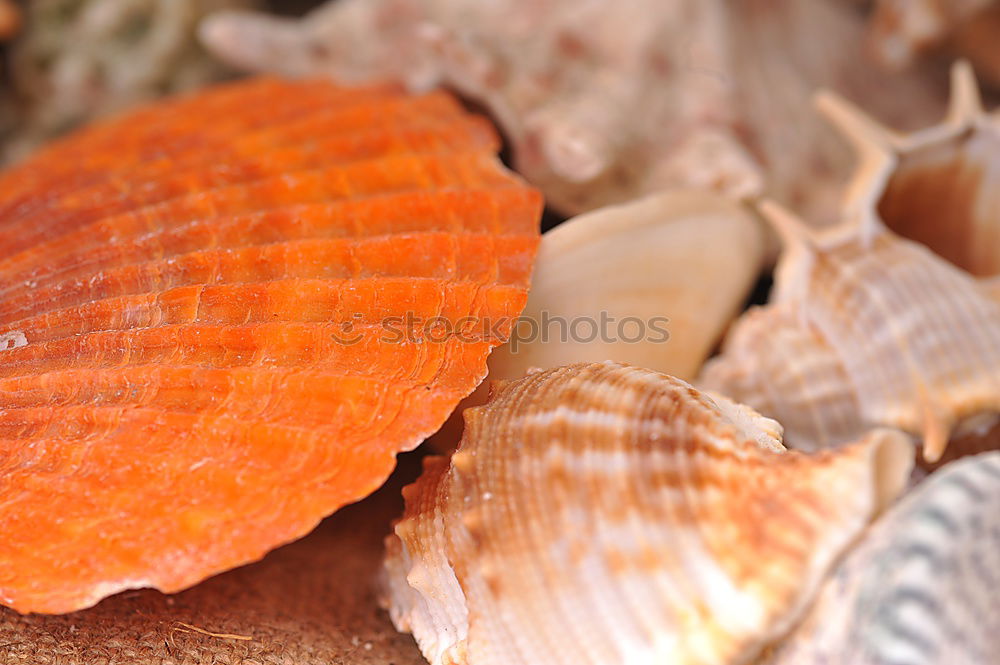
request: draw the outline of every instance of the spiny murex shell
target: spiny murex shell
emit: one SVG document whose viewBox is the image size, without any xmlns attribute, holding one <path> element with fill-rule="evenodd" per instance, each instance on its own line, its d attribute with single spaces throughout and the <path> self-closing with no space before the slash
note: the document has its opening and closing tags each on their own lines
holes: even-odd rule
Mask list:
<svg viewBox="0 0 1000 665">
<path fill-rule="evenodd" d="M 901 488 L 912 464 L 912 447 L 901 432 L 875 431 L 855 445 L 814 456 L 782 449 L 778 424 L 721 397 L 718 403 L 677 378 L 606 361 L 541 371 L 497 387 L 488 406 L 466 410 L 467 426 L 461 448 L 450 460 L 429 457 L 423 478 L 405 490 L 406 512 L 387 541 L 384 600 L 398 629 L 411 631 L 431 664 L 512 665 L 651 663 L 704 664 L 745 663 L 795 622 L 834 559 Z"/>
<path fill-rule="evenodd" d="M 852 551 L 826 582 L 807 618 L 777 649 L 766 665 L 882 665 L 890 662 L 911 665 L 994 665 L 1000 652 L 1000 494 L 1000 451 L 960 459 L 934 474 L 879 519 L 856 549 Z"/>
<path fill-rule="evenodd" d="M 777 269 L 775 295 L 768 306 L 749 311 L 733 328 L 719 357 L 707 365 L 700 384 L 746 403 L 783 423 L 790 446 L 810 449 L 843 443 L 874 426 L 893 426 L 923 438 L 925 459 L 938 461 L 952 435 L 989 429 L 1000 410 L 1000 306 L 970 274 L 952 265 L 919 244 L 903 239 L 887 229 L 878 214 L 878 201 L 897 161 L 891 147 L 877 140 L 883 134 L 831 96 L 824 100 L 825 109 L 846 127 L 861 150 L 863 161 L 848 198 L 845 222 L 830 229 L 815 231 L 770 202 L 761 206 L 784 238 L 785 248 Z M 957 94 L 952 116 L 965 113 L 967 94 Z M 959 91 L 967 89 L 968 72 L 958 67 Z"/>
</svg>

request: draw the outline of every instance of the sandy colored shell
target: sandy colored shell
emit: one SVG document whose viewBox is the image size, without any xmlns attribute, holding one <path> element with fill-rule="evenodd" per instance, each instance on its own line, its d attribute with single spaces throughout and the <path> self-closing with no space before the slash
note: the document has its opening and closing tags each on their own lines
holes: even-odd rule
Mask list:
<svg viewBox="0 0 1000 665">
<path fill-rule="evenodd" d="M 547 203 L 570 215 L 676 188 L 715 189 L 738 197 L 765 191 L 789 204 L 820 212 L 834 200 L 851 157 L 828 128 L 808 115 L 809 101 L 816 87 L 830 86 L 878 111 L 887 121 L 909 125 L 930 121 L 940 104 L 927 81 L 911 75 L 888 77 L 873 69 L 862 53 L 864 18 L 833 0 L 779 0 L 775 2 L 729 2 L 725 0 L 501 0 L 335 0 L 297 21 L 250 12 L 220 12 L 206 20 L 202 34 L 210 49 L 234 65 L 258 71 L 335 76 L 339 80 L 392 77 L 418 89 L 443 82 L 489 108 L 510 141 L 518 170 L 545 192 Z"/>
<path fill-rule="evenodd" d="M 717 194 L 692 190 L 661 193 L 628 204 L 612 206 L 576 217 L 543 234 L 529 299 L 511 342 L 498 350 L 490 357 L 490 379 L 520 378 L 530 367 L 548 368 L 580 362 L 613 359 L 656 370 L 687 380 L 693 378 L 729 323 L 742 308 L 764 262 L 764 236 L 760 225 L 750 212 Z"/>
<path fill-rule="evenodd" d="M 904 435 L 884 429 L 854 445 L 816 455 L 783 450 L 778 424 L 722 398 L 717 402 L 683 382 L 657 372 L 606 362 L 551 369 L 497 387 L 488 405 L 466 411 L 467 425 L 461 448 L 451 459 L 429 458 L 422 479 L 405 490 L 406 512 L 387 541 L 385 602 L 398 629 L 412 632 L 431 665 L 614 665 L 639 662 L 714 665 L 747 663 L 800 616 L 830 565 L 876 513 L 902 488 L 912 462 L 912 447 Z"/>
<path fill-rule="evenodd" d="M 962 459 L 933 474 L 881 518 L 830 576 L 804 622 L 760 665 L 881 665 L 892 662 L 913 665 L 993 665 L 1000 650 L 1000 512 L 1000 451 Z"/>
<path fill-rule="evenodd" d="M 989 429 L 1000 412 L 1000 304 L 969 274 L 924 247 L 890 232 L 879 215 L 883 194 L 899 162 L 890 145 L 880 141 L 868 121 L 844 110 L 843 104 L 827 97 L 826 108 L 846 127 L 862 150 L 863 162 L 851 187 L 843 224 L 817 232 L 773 205 L 764 206 L 784 238 L 785 249 L 777 270 L 775 294 L 767 307 L 751 311 L 734 326 L 719 357 L 708 364 L 700 382 L 787 424 L 789 446 L 813 449 L 853 440 L 869 427 L 890 426 L 910 432 L 923 440 L 924 457 L 931 462 L 939 460 L 951 436 Z M 961 67 L 956 70 L 958 86 L 952 118 L 964 113 L 968 73 Z M 980 236 L 967 244 L 972 247 L 997 230 L 995 215 L 991 225 L 958 227 Z M 925 220 L 921 228 L 948 228 L 960 215 Z M 893 222 L 903 226 L 910 216 L 897 214 Z M 989 185 L 983 184 L 985 200 L 993 198 Z"/>
<path fill-rule="evenodd" d="M 486 374 L 486 355 L 510 330 L 479 324 L 517 316 L 523 306 L 538 233 L 540 196 L 498 165 L 494 131 L 444 93 L 410 96 L 392 88 L 340 88 L 325 82 L 292 83 L 261 78 L 154 105 L 71 137 L 0 177 L 0 533 L 0 602 L 21 611 L 62 612 L 82 608 L 124 588 L 151 586 L 170 592 L 247 561 L 308 532 L 323 516 L 374 491 L 392 470 L 396 453 L 413 447 L 434 430 Z M 431 317 L 445 332 L 425 328 Z"/>
</svg>

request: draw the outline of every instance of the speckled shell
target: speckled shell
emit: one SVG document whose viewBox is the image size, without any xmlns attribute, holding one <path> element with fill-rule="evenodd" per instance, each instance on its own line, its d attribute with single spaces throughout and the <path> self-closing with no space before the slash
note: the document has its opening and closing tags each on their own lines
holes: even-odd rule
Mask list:
<svg viewBox="0 0 1000 665">
<path fill-rule="evenodd" d="M 891 662 L 912 665 L 994 665 L 1000 652 L 1000 501 L 1000 451 L 961 459 L 932 475 L 883 516 L 830 576 L 805 620 L 760 665 L 883 665 Z"/>
<path fill-rule="evenodd" d="M 0 175 L 0 586 L 0 602 L 21 611 L 62 612 L 78 609 L 125 588 L 152 586 L 170 592 L 252 559 L 309 531 L 322 517 L 376 489 L 393 469 L 396 452 L 417 446 L 485 376 L 487 353 L 509 333 L 507 322 L 523 308 L 538 231 L 541 197 L 498 164 L 494 131 L 444 93 L 410 96 L 394 88 L 340 88 L 326 82 L 287 82 L 265 79 L 234 84 L 146 108 L 57 143 L 23 165 Z"/>
<path fill-rule="evenodd" d="M 739 197 L 765 192 L 789 204 L 815 212 L 830 210 L 851 157 L 827 126 L 807 113 L 815 88 L 828 85 L 876 110 L 885 120 L 910 126 L 928 123 L 939 110 L 938 93 L 921 74 L 888 76 L 874 68 L 863 51 L 864 17 L 836 0 L 770 0 L 766 2 L 734 2 L 725 0 L 398 0 L 332 0 L 298 21 L 256 12 L 223 11 L 207 18 L 201 34 L 210 50 L 240 68 L 297 75 L 328 75 L 344 81 L 365 77 L 400 79 L 416 90 L 442 82 L 489 108 L 507 136 L 518 171 L 544 191 L 548 205 L 570 215 L 676 188 L 712 189 Z"/>
<path fill-rule="evenodd" d="M 1000 412 L 1000 305 L 974 277 L 920 245 L 889 231 L 878 214 L 887 182 L 891 182 L 897 160 L 884 143 L 873 143 L 880 135 L 867 120 L 845 110 L 843 103 L 827 98 L 825 108 L 847 128 L 861 149 L 863 162 L 850 190 L 843 224 L 816 232 L 770 203 L 762 206 L 784 238 L 785 248 L 777 270 L 775 293 L 767 307 L 751 311 L 734 326 L 719 357 L 708 363 L 699 384 L 757 408 L 764 414 L 788 423 L 788 445 L 813 449 L 850 441 L 872 426 L 894 426 L 922 438 L 925 459 L 937 462 L 953 435 L 986 430 Z M 956 109 L 961 107 L 968 74 L 959 67 Z M 996 221 L 969 244 L 970 248 L 997 228 Z M 948 226 L 953 220 L 942 213 L 936 224 Z M 994 196 L 984 184 L 986 204 Z M 893 218 L 900 225 L 908 216 Z"/>
<path fill-rule="evenodd" d="M 422 479 L 405 490 L 407 511 L 387 541 L 384 600 L 398 629 L 411 631 L 431 665 L 623 665 L 637 662 L 718 665 L 745 663 L 794 624 L 836 557 L 903 486 L 912 464 L 912 446 L 902 434 L 886 430 L 874 432 L 857 444 L 814 456 L 782 449 L 778 424 L 722 398 L 717 402 L 682 381 L 656 372 L 605 361 L 547 370 L 498 386 L 488 405 L 466 411 L 467 425 L 461 448 L 451 459 L 429 458 Z"/>
</svg>

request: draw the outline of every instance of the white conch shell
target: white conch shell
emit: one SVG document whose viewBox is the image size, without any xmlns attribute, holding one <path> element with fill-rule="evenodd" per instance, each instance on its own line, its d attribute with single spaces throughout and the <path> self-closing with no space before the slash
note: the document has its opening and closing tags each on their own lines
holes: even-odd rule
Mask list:
<svg viewBox="0 0 1000 665">
<path fill-rule="evenodd" d="M 612 206 L 576 217 L 545 233 L 537 257 L 529 300 L 510 342 L 490 356 L 490 379 L 520 378 L 530 367 L 548 368 L 584 361 L 618 360 L 667 373 L 687 381 L 693 378 L 727 327 L 743 307 L 764 262 L 764 237 L 759 221 L 743 207 L 711 192 L 690 190 L 656 194 L 628 204 Z"/>
<path fill-rule="evenodd" d="M 789 423 L 788 445 L 812 449 L 854 439 L 869 427 L 890 425 L 922 437 L 926 461 L 938 461 L 953 433 L 988 426 L 1000 409 L 1000 303 L 989 298 L 985 289 L 968 274 L 922 247 L 889 231 L 878 216 L 878 202 L 898 160 L 890 147 L 901 144 L 871 123 L 828 98 L 824 106 L 846 127 L 862 151 L 862 164 L 849 192 L 844 223 L 821 231 L 812 230 L 773 204 L 762 206 L 785 240 L 785 250 L 777 267 L 775 294 L 767 308 L 748 314 L 734 325 L 720 357 L 707 364 L 700 383 Z M 959 83 L 954 116 L 964 113 L 963 68 L 955 70 Z M 794 339 L 788 345 L 776 342 L 781 335 Z"/>
<path fill-rule="evenodd" d="M 887 76 L 871 69 L 862 49 L 864 17 L 832 0 L 771 0 L 767 2 L 713 0 L 407 0 L 335 0 L 298 21 L 245 12 L 222 12 L 203 23 L 202 37 L 210 49 L 238 67 L 296 75 L 330 75 L 342 80 L 393 77 L 416 89 L 444 83 L 487 107 L 503 128 L 519 172 L 544 191 L 548 204 L 570 215 L 672 188 L 709 188 L 737 197 L 767 193 L 809 212 L 825 209 L 849 165 L 849 155 L 826 127 L 808 118 L 809 98 L 818 86 L 834 86 L 894 123 L 922 122 L 938 110 L 937 96 L 923 76 Z"/>
<path fill-rule="evenodd" d="M 387 541 L 385 602 L 398 629 L 411 631 L 431 665 L 609 665 L 670 662 L 679 665 L 725 665 L 746 663 L 794 624 L 837 556 L 905 485 L 914 453 L 904 434 L 888 430 L 874 431 L 857 444 L 815 455 L 784 450 L 776 438 L 781 426 L 725 399 L 720 404 L 676 378 L 607 361 L 546 370 L 497 386 L 488 406 L 466 410 L 467 426 L 462 446 L 450 461 L 430 457 L 424 476 L 405 491 L 407 511 Z"/>
<path fill-rule="evenodd" d="M 760 665 L 882 665 L 886 663 L 905 663 L 909 665 L 994 665 L 1000 652 L 1000 481 L 1000 451 L 960 459 L 932 475 L 879 519 L 828 579 L 806 619 Z"/>
</svg>

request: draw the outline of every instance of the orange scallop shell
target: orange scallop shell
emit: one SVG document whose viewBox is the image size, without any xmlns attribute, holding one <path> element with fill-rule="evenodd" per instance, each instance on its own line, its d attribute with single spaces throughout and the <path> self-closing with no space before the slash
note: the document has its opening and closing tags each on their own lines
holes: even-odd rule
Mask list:
<svg viewBox="0 0 1000 665">
<path fill-rule="evenodd" d="M 392 87 L 342 88 L 329 83 L 257 79 L 161 103 L 70 137 L 0 177 L 0 602 L 21 611 L 64 612 L 82 608 L 122 589 L 148 586 L 174 592 L 307 533 L 322 517 L 376 489 L 393 469 L 395 454 L 418 445 L 484 377 L 489 350 L 505 340 L 524 303 L 538 235 L 541 197 L 498 164 L 494 129 L 443 92 L 411 97 Z"/>
</svg>

